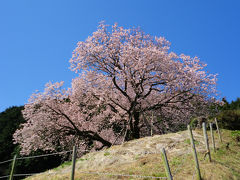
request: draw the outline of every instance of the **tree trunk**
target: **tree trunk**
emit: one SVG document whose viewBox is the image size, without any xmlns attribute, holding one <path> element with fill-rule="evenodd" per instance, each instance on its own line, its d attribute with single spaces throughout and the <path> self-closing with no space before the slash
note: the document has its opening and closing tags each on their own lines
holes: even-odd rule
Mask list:
<svg viewBox="0 0 240 180">
<path fill-rule="evenodd" d="M 127 131 L 127 133 L 125 139 L 127 141 L 140 138 L 140 130 L 139 125 L 140 117 L 140 113 L 136 111 L 134 112 L 130 115 L 129 114 L 130 118 L 129 117 L 130 121 L 129 123 L 130 127 Z"/>
<path fill-rule="evenodd" d="M 104 145 L 102 146 L 111 147 L 112 143 L 106 140 L 96 133 L 91 131 L 79 131 L 78 129 L 77 134 L 77 135 L 81 136 L 79 137 L 87 138 L 91 141 L 98 141 L 102 143 Z"/>
<path fill-rule="evenodd" d="M 137 139 L 140 138 L 140 130 L 139 125 L 140 117 L 140 113 L 138 112 L 136 112 L 132 115 L 134 115 L 134 119 L 133 134 L 133 139 Z"/>
</svg>

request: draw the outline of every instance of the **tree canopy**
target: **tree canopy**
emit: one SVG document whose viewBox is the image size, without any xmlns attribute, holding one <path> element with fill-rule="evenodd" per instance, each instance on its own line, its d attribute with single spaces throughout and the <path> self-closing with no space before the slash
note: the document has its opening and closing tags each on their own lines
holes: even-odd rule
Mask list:
<svg viewBox="0 0 240 180">
<path fill-rule="evenodd" d="M 124 140 L 134 139 L 146 135 L 146 127 L 152 126 L 148 118 L 152 113 L 158 117 L 153 124 L 154 130 L 160 132 L 163 126 L 175 126 L 188 123 L 191 116 L 205 108 L 198 108 L 213 101 L 216 93 L 216 75 L 209 74 L 203 69 L 207 66 L 196 57 L 192 57 L 182 54 L 178 55 L 170 50 L 170 43 L 164 37 L 153 37 L 145 33 L 138 28 L 126 29 L 115 24 L 111 27 L 101 23 L 96 31 L 83 42 L 78 42 L 70 60 L 71 70 L 79 74 L 79 77 L 73 79 L 71 88 L 67 89 L 63 89 L 63 82 L 47 84 L 44 92 L 33 94 L 26 105 L 23 114 L 24 118 L 28 121 L 14 135 L 15 142 L 20 143 L 22 148 L 22 153 L 28 153 L 32 150 L 36 149 L 53 150 L 60 147 L 64 149 L 71 147 L 76 142 L 83 150 L 100 149 L 104 147 L 108 147 L 115 143 L 119 143 Z"/>
</svg>

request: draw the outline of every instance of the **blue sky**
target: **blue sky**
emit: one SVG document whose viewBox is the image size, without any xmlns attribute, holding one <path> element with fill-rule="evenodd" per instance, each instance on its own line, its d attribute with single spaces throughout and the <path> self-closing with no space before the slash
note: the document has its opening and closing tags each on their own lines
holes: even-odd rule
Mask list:
<svg viewBox="0 0 240 180">
<path fill-rule="evenodd" d="M 0 112 L 11 106 L 18 105 L 24 105 L 31 94 L 37 90 L 43 90 L 45 83 L 52 81 L 66 81 L 66 86 L 70 86 L 71 81 L 76 75 L 69 70 L 69 60 L 74 49 L 78 41 L 83 41 L 95 31 L 99 22 L 103 20 L 108 24 L 112 24 L 116 22 L 121 26 L 127 28 L 140 26 L 143 31 L 154 36 L 163 36 L 172 43 L 171 50 L 179 54 L 182 53 L 194 56 L 198 56 L 204 62 L 208 64 L 207 70 L 211 73 L 218 73 L 218 90 L 221 92 L 220 97 L 226 97 L 228 101 L 234 100 L 240 96 L 240 84 L 239 78 L 240 60 L 239 56 L 240 50 L 240 1 L 236 0 L 227 1 L 219 0 L 203 1 L 183 0 L 91 0 L 43 0 L 39 1 L 27 0 L 10 0 L 8 1 L 0 1 L 0 78 L 1 82 L 0 87 Z"/>
</svg>

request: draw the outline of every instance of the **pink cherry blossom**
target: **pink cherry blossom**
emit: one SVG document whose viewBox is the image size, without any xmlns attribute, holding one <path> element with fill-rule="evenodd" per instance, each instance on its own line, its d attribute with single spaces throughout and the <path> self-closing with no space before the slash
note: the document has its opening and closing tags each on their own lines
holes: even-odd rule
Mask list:
<svg viewBox="0 0 240 180">
<path fill-rule="evenodd" d="M 155 118 L 153 128 L 155 132 L 162 133 L 164 128 L 170 129 L 176 127 L 180 124 L 187 124 L 191 116 L 206 113 L 208 105 L 216 95 L 216 75 L 209 74 L 203 69 L 207 66 L 201 62 L 198 57 L 192 57 L 182 54 L 178 55 L 170 50 L 170 42 L 162 37 L 153 37 L 145 33 L 138 28 L 126 29 L 115 24 L 111 27 L 101 23 L 97 30 L 83 42 L 79 42 L 70 59 L 71 70 L 79 74 L 79 77 L 73 79 L 71 88 L 66 90 L 62 88 L 63 82 L 57 83 L 48 83 L 44 92 L 33 94 L 28 104 L 26 104 L 23 114 L 27 121 L 14 135 L 15 142 L 20 144 L 22 148 L 22 153 L 28 153 L 32 150 L 41 149 L 53 150 L 59 148 L 65 149 L 70 147 L 72 143 L 77 143 L 83 149 L 100 149 L 106 146 L 108 147 L 113 144 L 147 135 L 147 130 L 150 126 L 150 122 L 149 118 L 153 112 Z"/>
</svg>

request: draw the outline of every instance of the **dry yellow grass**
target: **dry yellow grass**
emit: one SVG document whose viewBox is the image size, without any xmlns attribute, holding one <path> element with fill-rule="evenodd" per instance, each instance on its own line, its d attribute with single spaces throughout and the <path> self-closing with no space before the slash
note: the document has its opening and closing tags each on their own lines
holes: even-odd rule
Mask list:
<svg viewBox="0 0 240 180">
<path fill-rule="evenodd" d="M 115 146 L 99 152 L 93 152 L 85 155 L 77 160 L 76 166 L 75 179 L 88 180 L 129 179 L 152 179 L 150 178 L 131 177 L 121 176 L 121 174 L 135 175 L 159 177 L 166 177 L 160 152 L 163 146 L 166 150 L 174 180 L 196 179 L 194 163 L 191 151 L 190 142 L 188 139 L 188 131 L 183 131 L 181 132 L 162 135 L 157 135 L 153 137 L 148 137 L 124 143 L 123 145 Z M 202 132 L 199 130 L 194 132 L 202 177 L 207 180 L 230 179 L 240 179 L 240 143 L 233 140 L 231 135 L 231 131 L 226 130 L 222 131 L 224 140 L 222 144 L 219 142 L 216 133 L 215 135 L 218 151 L 211 153 L 213 161 L 210 163 L 207 158 L 204 160 L 205 147 L 203 143 L 204 142 Z M 61 166 L 52 170 L 27 178 L 27 180 L 64 180 L 70 178 L 71 168 L 71 163 L 66 163 Z M 226 143 L 229 143 L 229 149 L 226 149 Z M 108 175 L 103 173 L 114 174 L 116 175 Z M 211 142 L 209 147 L 212 147 Z M 98 171 L 100 175 L 96 174 Z"/>
</svg>

